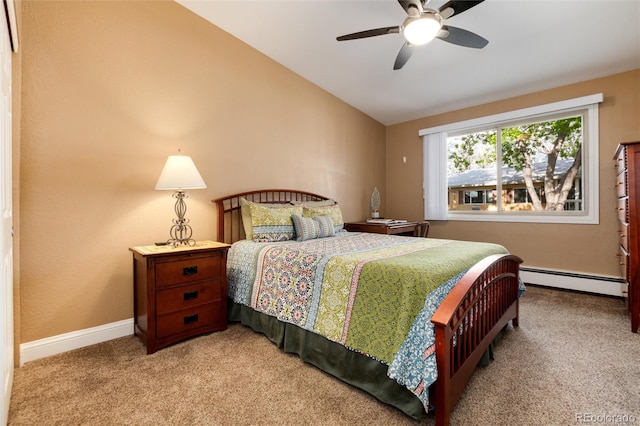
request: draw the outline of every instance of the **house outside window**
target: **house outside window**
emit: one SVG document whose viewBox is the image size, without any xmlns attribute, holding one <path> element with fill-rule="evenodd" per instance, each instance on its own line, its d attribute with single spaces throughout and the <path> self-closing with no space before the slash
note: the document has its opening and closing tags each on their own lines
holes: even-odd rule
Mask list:
<svg viewBox="0 0 640 426">
<path fill-rule="evenodd" d="M 597 107 L 603 96 L 599 94 L 576 99 L 423 130 L 425 159 L 425 219 L 438 220 L 456 220 L 573 223 L 598 223 L 598 176 Z"/>
</svg>

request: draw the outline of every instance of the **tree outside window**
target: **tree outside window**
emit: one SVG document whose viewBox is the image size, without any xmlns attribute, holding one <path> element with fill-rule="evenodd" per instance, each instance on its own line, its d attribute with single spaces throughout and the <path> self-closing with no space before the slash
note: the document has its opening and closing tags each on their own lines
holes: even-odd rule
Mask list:
<svg viewBox="0 0 640 426">
<path fill-rule="evenodd" d="M 447 176 L 449 195 L 449 210 L 482 210 L 508 212 L 517 211 L 583 211 L 582 165 L 583 161 L 583 114 L 575 113 L 566 117 L 553 117 L 526 123 L 513 123 L 447 137 Z"/>
</svg>

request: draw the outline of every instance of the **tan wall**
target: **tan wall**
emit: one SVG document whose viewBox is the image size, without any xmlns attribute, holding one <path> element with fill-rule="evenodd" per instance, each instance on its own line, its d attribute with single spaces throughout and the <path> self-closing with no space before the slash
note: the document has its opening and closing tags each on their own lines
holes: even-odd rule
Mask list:
<svg viewBox="0 0 640 426">
<path fill-rule="evenodd" d="M 640 70 L 634 71 L 572 85 L 395 125 L 387 127 L 387 209 L 390 217 L 405 217 L 409 219 L 421 219 L 423 214 L 422 183 L 423 179 L 422 154 L 422 141 L 418 134 L 419 130 L 435 126 L 597 93 L 604 93 L 604 101 L 599 108 L 600 212 L 600 225 L 528 224 L 508 223 L 441 221 L 431 223 L 430 237 L 490 241 L 505 245 L 511 252 L 522 257 L 526 266 L 538 267 L 612 276 L 620 276 L 617 258 L 618 234 L 617 217 L 615 210 L 614 171 L 612 157 L 619 141 L 640 140 Z M 407 156 L 407 163 L 401 162 L 402 156 Z"/>
<path fill-rule="evenodd" d="M 166 240 L 174 213 L 171 193 L 153 189 L 167 156 L 180 150 L 193 158 L 209 188 L 189 191 L 188 212 L 196 239 L 215 239 L 215 207 L 209 200 L 240 191 L 268 187 L 302 189 L 339 199 L 346 220 L 361 219 L 369 210 L 369 196 L 374 186 L 385 190 L 385 127 L 173 2 L 24 1 L 22 10 L 23 50 L 20 235 L 20 341 L 25 342 L 126 319 L 132 318 L 132 265 L 128 247 Z"/>
</svg>

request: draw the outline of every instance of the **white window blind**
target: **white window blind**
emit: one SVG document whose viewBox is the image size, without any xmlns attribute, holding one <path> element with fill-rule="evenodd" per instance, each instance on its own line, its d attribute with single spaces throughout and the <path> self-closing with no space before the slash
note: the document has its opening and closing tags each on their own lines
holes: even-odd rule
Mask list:
<svg viewBox="0 0 640 426">
<path fill-rule="evenodd" d="M 448 194 L 447 181 L 447 132 L 437 132 L 424 135 L 423 141 L 424 165 L 424 205 L 425 219 L 430 220 L 447 220 L 447 198 Z"/>
</svg>

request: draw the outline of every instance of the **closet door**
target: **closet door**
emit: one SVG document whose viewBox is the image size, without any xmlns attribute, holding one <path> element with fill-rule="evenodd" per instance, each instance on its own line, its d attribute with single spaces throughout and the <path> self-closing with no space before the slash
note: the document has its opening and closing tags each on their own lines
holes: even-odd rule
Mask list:
<svg viewBox="0 0 640 426">
<path fill-rule="evenodd" d="M 11 133 L 12 117 L 11 108 L 12 104 L 11 89 L 11 49 L 10 26 L 5 17 L 11 16 L 15 26 L 15 12 L 10 1 L 4 0 L 2 6 L 2 16 L 0 20 L 0 216 L 0 233 L 1 237 L 0 246 L 0 381 L 3 393 L 0 405 L 0 424 L 6 424 L 7 420 L 12 387 L 14 362 L 13 307 L 13 252 L 12 187 L 12 144 Z M 17 38 L 14 34 L 14 48 L 17 48 Z"/>
</svg>

